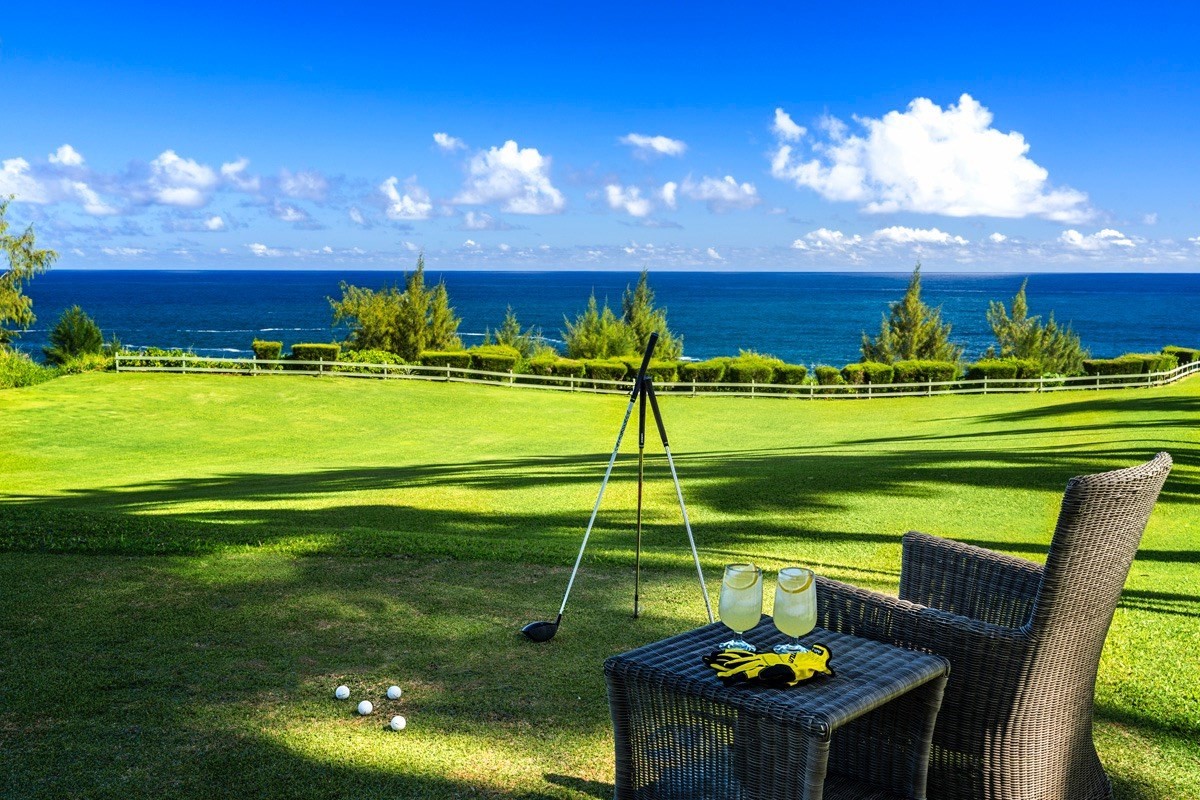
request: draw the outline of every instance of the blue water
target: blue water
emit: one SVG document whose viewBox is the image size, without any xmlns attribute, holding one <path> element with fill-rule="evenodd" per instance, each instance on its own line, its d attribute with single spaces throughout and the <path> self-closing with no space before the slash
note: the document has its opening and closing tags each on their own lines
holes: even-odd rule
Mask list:
<svg viewBox="0 0 1200 800">
<path fill-rule="evenodd" d="M 18 343 L 23 350 L 39 355 L 50 328 L 64 309 L 76 303 L 96 319 L 107 335 L 115 333 L 125 345 L 191 348 L 202 354 L 248 355 L 254 338 L 282 340 L 285 344 L 341 338 L 345 331 L 332 329 L 328 296 L 340 297 L 339 281 L 375 288 L 403 281 L 402 273 L 278 271 L 211 272 L 51 270 L 26 286 L 39 321 Z M 876 333 L 887 305 L 902 296 L 909 274 L 782 273 L 654 273 L 650 280 L 659 304 L 667 307 L 670 327 L 684 337 L 686 356 L 704 358 L 735 353 L 742 348 L 769 353 L 794 363 L 847 363 L 858 359 L 861 332 Z M 1094 356 L 1110 356 L 1131 351 L 1157 350 L 1168 344 L 1200 347 L 1200 274 L 1041 274 L 1030 276 L 1028 294 L 1033 314 L 1054 311 L 1059 322 L 1070 322 Z M 486 328 L 499 326 L 510 303 L 524 325 L 538 325 L 550 339 L 560 338 L 564 315 L 575 318 L 593 290 L 618 311 L 623 288 L 637 279 L 636 273 L 566 272 L 449 272 L 427 276 L 434 281 L 444 277 L 466 344 L 479 343 Z M 941 310 L 970 359 L 981 354 L 992 341 L 985 315 L 990 299 L 1010 302 L 1024 277 L 1017 275 L 928 275 L 923 275 L 923 298 Z"/>
</svg>

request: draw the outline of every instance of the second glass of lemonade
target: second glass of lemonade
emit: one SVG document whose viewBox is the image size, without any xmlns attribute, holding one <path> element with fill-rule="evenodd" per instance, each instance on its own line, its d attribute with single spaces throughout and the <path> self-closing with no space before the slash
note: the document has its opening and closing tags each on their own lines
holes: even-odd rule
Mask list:
<svg viewBox="0 0 1200 800">
<path fill-rule="evenodd" d="M 779 572 L 775 597 L 773 619 L 776 628 L 793 639 L 792 643 L 776 645 L 774 650 L 777 654 L 808 651 L 799 641 L 800 637 L 812 631 L 816 625 L 817 613 L 815 574 L 812 570 L 801 567 L 785 567 Z"/>
</svg>

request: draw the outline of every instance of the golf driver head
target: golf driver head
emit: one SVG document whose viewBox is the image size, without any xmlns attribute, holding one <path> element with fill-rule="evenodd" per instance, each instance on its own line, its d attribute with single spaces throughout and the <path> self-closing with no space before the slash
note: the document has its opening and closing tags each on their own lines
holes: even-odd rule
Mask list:
<svg viewBox="0 0 1200 800">
<path fill-rule="evenodd" d="M 546 642 L 553 638 L 556 634 L 559 627 L 559 622 L 537 621 L 528 624 L 521 629 L 521 633 L 530 640 L 536 642 Z"/>
</svg>

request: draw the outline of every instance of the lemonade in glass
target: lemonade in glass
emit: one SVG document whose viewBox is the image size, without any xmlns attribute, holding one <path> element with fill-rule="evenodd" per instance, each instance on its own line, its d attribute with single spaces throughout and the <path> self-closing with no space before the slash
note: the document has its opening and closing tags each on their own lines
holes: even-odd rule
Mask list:
<svg viewBox="0 0 1200 800">
<path fill-rule="evenodd" d="M 743 634 L 758 624 L 762 612 L 763 590 L 762 569 L 752 564 L 731 564 L 726 566 L 720 592 L 719 611 L 721 621 L 735 633 L 734 638 L 719 645 L 723 649 L 736 649 L 756 652 L 758 648 L 744 640 Z"/>
<path fill-rule="evenodd" d="M 800 637 L 812 631 L 816 625 L 817 613 L 815 582 L 815 575 L 812 570 L 801 567 L 785 567 L 779 571 L 774 604 L 774 623 L 778 630 L 793 639 L 792 643 L 776 645 L 774 649 L 777 653 L 803 652 L 808 649 L 798 642 Z"/>
</svg>

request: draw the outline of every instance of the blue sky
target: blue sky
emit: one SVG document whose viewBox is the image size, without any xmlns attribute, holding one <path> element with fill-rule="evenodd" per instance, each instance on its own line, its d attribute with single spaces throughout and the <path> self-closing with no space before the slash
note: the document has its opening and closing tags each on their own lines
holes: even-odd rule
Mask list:
<svg viewBox="0 0 1200 800">
<path fill-rule="evenodd" d="M 436 269 L 907 269 L 919 258 L 930 271 L 1193 271 L 1200 267 L 1200 60 L 1195 43 L 1200 13 L 1185 3 L 1168 7 L 1005 3 L 1002 8 L 862 3 L 822 8 L 777 4 L 734 13 L 724 4 L 605 4 L 585 11 L 562 4 L 462 5 L 423 9 L 296 3 L 249 6 L 211 2 L 203 6 L 69 4 L 6 11 L 0 29 L 0 68 L 5 108 L 0 126 L 0 194 L 17 196 L 9 217 L 34 226 L 67 267 L 392 269 L 411 265 L 420 249 Z"/>
</svg>

